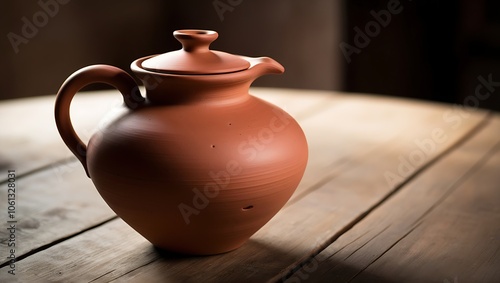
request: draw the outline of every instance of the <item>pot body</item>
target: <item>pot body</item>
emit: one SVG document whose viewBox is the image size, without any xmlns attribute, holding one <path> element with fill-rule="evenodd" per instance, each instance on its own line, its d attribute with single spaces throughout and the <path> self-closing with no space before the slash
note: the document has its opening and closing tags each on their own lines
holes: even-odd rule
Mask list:
<svg viewBox="0 0 500 283">
<path fill-rule="evenodd" d="M 226 92 L 224 96 L 233 98 L 227 101 L 215 99 L 216 94 L 208 100 L 188 99 L 179 103 L 153 104 L 127 111 L 94 135 L 87 146 L 87 161 L 88 173 L 100 194 L 112 209 L 127 223 L 157 247 L 175 252 L 201 255 L 222 253 L 238 248 L 277 213 L 291 196 L 301 180 L 306 166 L 308 153 L 306 140 L 303 131 L 293 118 L 278 107 L 248 94 L 248 83 L 234 88 L 235 95 Z M 161 86 L 149 91 L 161 92 Z"/>
<path fill-rule="evenodd" d="M 179 74 L 148 70 L 143 64 L 156 55 L 135 60 L 130 67 L 146 87 L 146 99 L 141 95 L 134 79 L 123 70 L 107 65 L 96 65 L 83 68 L 73 74 L 63 83 L 56 98 L 55 111 L 56 124 L 64 142 L 81 162 L 86 172 L 103 198 L 115 213 L 158 248 L 179 253 L 202 255 L 222 253 L 238 248 L 275 215 L 285 204 L 299 184 L 306 166 L 308 154 L 307 143 L 303 132 L 295 120 L 283 110 L 248 93 L 251 83 L 263 74 L 283 73 L 284 67 L 270 58 L 237 57 L 249 68 L 233 72 L 208 74 Z M 96 82 L 107 83 L 118 89 L 124 98 L 123 113 L 112 118 L 92 136 L 88 144 L 84 144 L 73 129 L 69 111 L 72 98 L 82 87 Z M 193 38 L 197 38 L 199 44 L 213 40 L 213 33 L 198 31 L 184 31 L 181 37 L 190 39 L 183 43 L 189 47 Z M 181 57 L 195 60 L 194 68 L 204 62 L 208 49 L 187 48 Z M 199 37 L 212 36 L 208 40 Z"/>
</svg>

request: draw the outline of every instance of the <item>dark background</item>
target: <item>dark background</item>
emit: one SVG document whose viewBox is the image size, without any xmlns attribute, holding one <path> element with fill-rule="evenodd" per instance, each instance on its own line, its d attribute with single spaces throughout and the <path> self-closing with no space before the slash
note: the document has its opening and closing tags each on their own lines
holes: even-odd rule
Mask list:
<svg viewBox="0 0 500 283">
<path fill-rule="evenodd" d="M 41 0 L 37 1 L 3 1 L 0 16 L 0 86 L 0 99 L 36 96 L 56 93 L 60 85 L 71 73 L 84 66 L 100 63 L 114 65 L 130 71 L 129 65 L 136 58 L 178 49 L 180 45 L 172 36 L 173 30 L 187 28 L 213 29 L 219 32 L 219 39 L 211 45 L 213 49 L 249 56 L 270 56 L 286 67 L 285 75 L 263 77 L 255 82 L 254 86 L 333 90 L 374 93 L 462 104 L 473 106 L 477 101 L 480 107 L 500 110 L 500 87 L 487 99 L 473 99 L 480 76 L 500 83 L 500 1 L 489 0 L 425 1 L 399 0 L 400 13 L 392 15 L 387 25 L 374 32 L 368 44 L 351 55 L 349 64 L 339 46 L 343 42 L 355 47 L 356 26 L 363 31 L 374 18 L 371 12 L 385 11 L 392 0 L 313 0 L 309 1 L 291 0 L 244 0 L 174 1 L 152 0 L 143 1 L 121 0 L 98 1 L 94 0 Z M 8 34 L 23 36 L 24 18 L 37 28 L 24 43 L 20 43 L 16 54 Z M 40 3 L 45 3 L 58 11 L 49 16 Z M 480 94 L 485 94 L 487 89 L 483 88 Z"/>
</svg>

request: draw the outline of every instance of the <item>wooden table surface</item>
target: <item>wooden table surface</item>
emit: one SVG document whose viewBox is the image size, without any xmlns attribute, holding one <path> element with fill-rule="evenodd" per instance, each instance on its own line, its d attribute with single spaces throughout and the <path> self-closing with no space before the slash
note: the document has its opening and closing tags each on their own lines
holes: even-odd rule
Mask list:
<svg viewBox="0 0 500 283">
<path fill-rule="evenodd" d="M 65 146 L 57 133 L 53 116 L 54 96 L 0 102 L 0 282 L 292 282 L 500 282 L 500 114 L 451 105 L 359 94 L 319 91 L 254 88 L 250 92 L 283 108 L 299 121 L 308 139 L 310 155 L 308 166 L 302 182 L 287 205 L 240 249 L 221 255 L 198 257 L 186 257 L 160 252 L 116 216 L 100 197 L 81 166 Z M 115 91 L 78 93 L 72 105 L 72 116 L 77 132 L 86 141 L 100 126 L 99 121 L 106 112 L 121 108 L 121 96 Z M 8 194 L 8 170 L 15 170 L 15 201 L 13 218 L 9 219 Z M 8 260 L 12 256 L 16 257 L 15 263 Z M 15 224 L 15 231 L 7 229 Z M 8 246 L 14 242 L 15 250 Z"/>
</svg>

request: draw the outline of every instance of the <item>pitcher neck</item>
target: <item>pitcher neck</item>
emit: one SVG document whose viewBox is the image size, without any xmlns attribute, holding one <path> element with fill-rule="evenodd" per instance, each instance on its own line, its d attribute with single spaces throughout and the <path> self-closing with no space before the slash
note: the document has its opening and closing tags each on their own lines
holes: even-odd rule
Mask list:
<svg viewBox="0 0 500 283">
<path fill-rule="evenodd" d="M 180 75 L 156 73 L 144 72 L 135 73 L 144 84 L 146 91 L 146 96 L 150 103 L 154 105 L 194 104 L 202 103 L 217 104 L 221 105 L 239 103 L 246 101 L 249 97 L 248 91 L 252 81 L 242 72 L 214 75 Z"/>
</svg>

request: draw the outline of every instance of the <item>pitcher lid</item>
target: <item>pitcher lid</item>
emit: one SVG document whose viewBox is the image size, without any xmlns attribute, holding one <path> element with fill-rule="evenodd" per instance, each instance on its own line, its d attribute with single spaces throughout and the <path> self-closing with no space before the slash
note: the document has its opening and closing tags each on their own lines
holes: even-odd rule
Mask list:
<svg viewBox="0 0 500 283">
<path fill-rule="evenodd" d="M 220 51 L 210 50 L 209 46 L 218 36 L 218 32 L 207 30 L 176 30 L 173 34 L 176 39 L 182 43 L 182 49 L 154 56 L 142 62 L 142 68 L 151 71 L 174 74 L 190 75 L 211 74 L 217 74 L 235 72 L 245 70 L 250 67 L 250 63 L 239 56 Z"/>
</svg>

